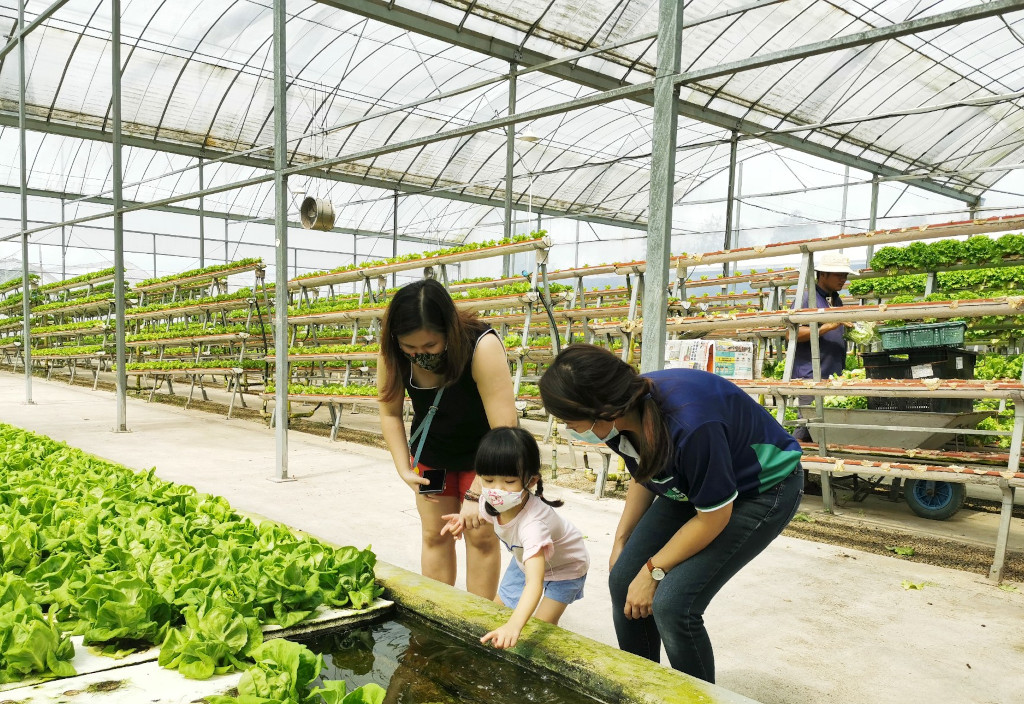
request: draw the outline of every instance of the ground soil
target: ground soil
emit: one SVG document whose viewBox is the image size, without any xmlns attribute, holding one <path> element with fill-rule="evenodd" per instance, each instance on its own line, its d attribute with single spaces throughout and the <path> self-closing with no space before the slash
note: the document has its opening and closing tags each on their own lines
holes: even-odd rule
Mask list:
<svg viewBox="0 0 1024 704">
<path fill-rule="evenodd" d="M 913 555 L 898 555 L 902 559 L 965 571 L 987 576 L 992 559 L 992 547 L 922 535 L 896 526 L 885 528 L 860 522 L 855 518 L 817 513 L 813 515 L 798 513 L 783 535 L 885 555 L 896 556 L 893 547 L 912 548 Z M 554 473 L 546 467 L 544 478 L 547 483 L 588 493 L 594 490 L 594 476 L 585 471 L 559 467 Z M 338 439 L 385 448 L 384 440 L 379 433 L 349 428 L 339 427 Z M 1003 580 L 1024 583 L 1024 553 L 1008 552 Z M 330 426 L 323 422 L 300 418 L 291 420 L 291 429 L 324 437 L 330 435 Z M 249 407 L 235 406 L 231 417 L 262 423 L 268 422 L 259 402 L 249 399 Z M 227 404 L 194 399 L 188 408 L 226 416 Z M 999 513 L 999 506 L 996 502 L 969 498 L 961 509 Z M 625 485 L 609 480 L 603 493 L 607 498 L 625 498 Z M 157 393 L 153 401 L 183 408 L 186 399 L 181 396 Z M 113 392 L 114 385 L 101 381 L 96 388 Z M 91 379 L 82 378 L 75 381 L 76 385 L 92 387 Z M 1024 507 L 1017 506 L 1014 516 L 1024 517 Z M 807 493 L 815 493 L 816 485 L 808 484 Z"/>
</svg>

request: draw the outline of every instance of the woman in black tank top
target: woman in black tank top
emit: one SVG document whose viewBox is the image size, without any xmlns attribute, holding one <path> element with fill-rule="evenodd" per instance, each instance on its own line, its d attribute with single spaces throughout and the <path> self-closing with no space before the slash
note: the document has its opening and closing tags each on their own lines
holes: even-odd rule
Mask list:
<svg viewBox="0 0 1024 704">
<path fill-rule="evenodd" d="M 479 484 L 472 461 L 481 438 L 492 427 L 517 425 L 513 386 L 503 344 L 497 334 L 473 314 L 457 310 L 446 288 L 430 278 L 402 287 L 391 301 L 383 319 L 378 369 L 379 402 L 382 430 L 400 478 L 413 490 L 421 522 L 421 570 L 423 575 L 454 586 L 456 575 L 455 540 L 449 535 L 440 535 L 448 514 L 462 513 L 466 520 L 467 590 L 492 600 L 497 592 L 500 564 L 498 541 L 489 523 L 480 519 L 478 506 Z M 414 407 L 412 434 L 423 424 L 440 390 L 441 398 L 425 432 L 417 466 L 413 463 L 403 418 L 404 397 L 407 391 Z M 420 487 L 431 483 L 420 473 L 427 468 L 446 470 L 444 491 L 436 494 L 420 494 Z"/>
</svg>

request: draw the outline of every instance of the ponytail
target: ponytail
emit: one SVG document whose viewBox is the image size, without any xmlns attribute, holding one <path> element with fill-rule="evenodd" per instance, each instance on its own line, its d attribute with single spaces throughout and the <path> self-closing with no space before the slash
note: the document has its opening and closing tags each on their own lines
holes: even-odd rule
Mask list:
<svg viewBox="0 0 1024 704">
<path fill-rule="evenodd" d="M 668 465 L 674 454 L 674 449 L 653 384 L 648 378 L 640 377 L 644 383 L 646 390 L 637 401 L 636 407 L 640 414 L 642 433 L 639 451 L 640 457 L 638 470 L 634 478 L 640 482 L 649 481 Z"/>
</svg>

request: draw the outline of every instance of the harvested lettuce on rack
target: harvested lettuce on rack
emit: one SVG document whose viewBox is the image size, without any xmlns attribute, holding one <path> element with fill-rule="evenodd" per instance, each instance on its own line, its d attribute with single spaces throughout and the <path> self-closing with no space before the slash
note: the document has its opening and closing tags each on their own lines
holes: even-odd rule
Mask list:
<svg viewBox="0 0 1024 704">
<path fill-rule="evenodd" d="M 858 321 L 853 324 L 853 327 L 847 328 L 845 332 L 845 338 L 859 345 L 867 345 L 880 339 L 876 331 L 876 322 L 870 321 Z"/>
</svg>

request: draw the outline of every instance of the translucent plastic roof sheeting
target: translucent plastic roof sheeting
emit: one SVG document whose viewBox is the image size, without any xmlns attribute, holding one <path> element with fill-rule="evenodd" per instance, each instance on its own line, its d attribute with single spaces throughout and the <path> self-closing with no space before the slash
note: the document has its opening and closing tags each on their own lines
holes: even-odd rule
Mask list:
<svg viewBox="0 0 1024 704">
<path fill-rule="evenodd" d="M 383 8 L 384 3 L 335 0 L 325 3 L 288 1 L 288 128 L 292 160 L 299 163 L 360 152 L 508 114 L 508 86 L 503 82 L 356 123 L 370 115 L 507 73 L 509 64 L 436 38 L 457 26 L 553 57 L 657 30 L 657 0 L 393 1 L 396 8 L 423 15 L 420 35 L 337 8 Z M 877 119 L 844 120 L 1023 90 L 1024 15 L 1016 13 L 865 47 L 772 66 L 683 87 L 681 97 L 690 105 L 747 120 L 765 131 L 838 121 L 836 125 L 796 133 L 810 143 L 898 169 L 974 169 L 1022 161 L 1022 116 L 1017 101 Z M 228 154 L 271 145 L 273 124 L 271 0 L 137 0 L 122 4 L 123 128 L 128 145 L 196 154 L 202 149 Z M 635 225 L 646 223 L 653 110 L 635 102 L 623 101 L 568 112 L 517 127 L 542 137 L 538 143 L 517 143 L 512 202 Z M 468 199 L 472 204 L 421 206 L 423 231 L 448 227 L 462 233 L 487 220 L 504 197 L 505 134 L 495 130 L 332 166 L 329 174 L 349 183 L 311 186 L 341 204 L 339 226 L 386 232 L 392 227 L 387 191 L 393 188 Z M 27 105 L 32 126 L 84 138 L 110 133 L 109 3 L 104 0 L 72 0 L 28 37 Z M 789 0 L 686 28 L 683 43 L 684 72 L 967 6 L 966 2 L 837 2 Z M 680 123 L 676 199 L 728 166 L 728 132 L 721 128 L 684 119 Z M 95 147 L 55 148 L 55 157 L 35 160 L 48 189 L 109 190 L 109 159 L 97 158 Z M 578 61 L 578 66 L 629 83 L 650 81 L 654 70 L 654 43 L 650 39 Z M 519 78 L 517 112 L 554 105 L 594 93 L 594 89 L 533 72 Z M 126 197 L 141 200 L 186 192 L 199 186 L 194 170 L 126 189 Z M 208 198 L 208 207 L 242 207 L 255 218 L 273 214 L 269 187 Z M 252 176 L 271 161 L 266 148 L 227 164 L 208 166 L 206 184 Z M 16 126 L 17 53 L 10 52 L 0 67 L 0 122 Z M 125 181 L 141 180 L 191 165 L 189 156 L 157 158 L 142 149 Z M 749 4 L 749 0 L 690 0 L 684 13 L 688 22 Z M 970 173 L 936 179 L 976 196 L 1000 177 L 1002 172 Z M 0 0 L 0 31 L 10 35 L 15 25 L 17 2 Z M 763 141 L 744 140 L 741 154 L 764 150 Z M 32 0 L 27 19 L 50 3 Z"/>
<path fill-rule="evenodd" d="M 1024 29 L 1024 14 L 1017 12 L 867 46 L 776 65 L 684 87 L 681 99 L 693 105 L 749 120 L 767 130 L 838 121 L 1020 91 L 1024 86 L 1022 33 Z M 1019 161 L 1024 148 L 1019 137 L 1022 118 L 1018 100 L 989 107 L 974 107 L 881 120 L 861 120 L 845 125 L 798 133 L 823 147 L 841 150 L 899 170 L 936 167 L 954 171 Z M 790 0 L 683 29 L 683 73 L 971 6 L 978 3 L 950 1 L 912 2 L 828 2 L 821 0 Z M 657 31 L 658 0 L 450 0 L 444 3 L 421 0 L 394 0 L 399 7 L 555 57 Z M 649 39 L 579 60 L 579 64 L 629 83 L 651 80 L 655 66 L 655 46 Z M 686 23 L 751 4 L 748 0 L 690 0 L 683 15 Z M 1000 178 L 1000 172 L 946 178 L 950 185 L 977 194 Z"/>
</svg>

